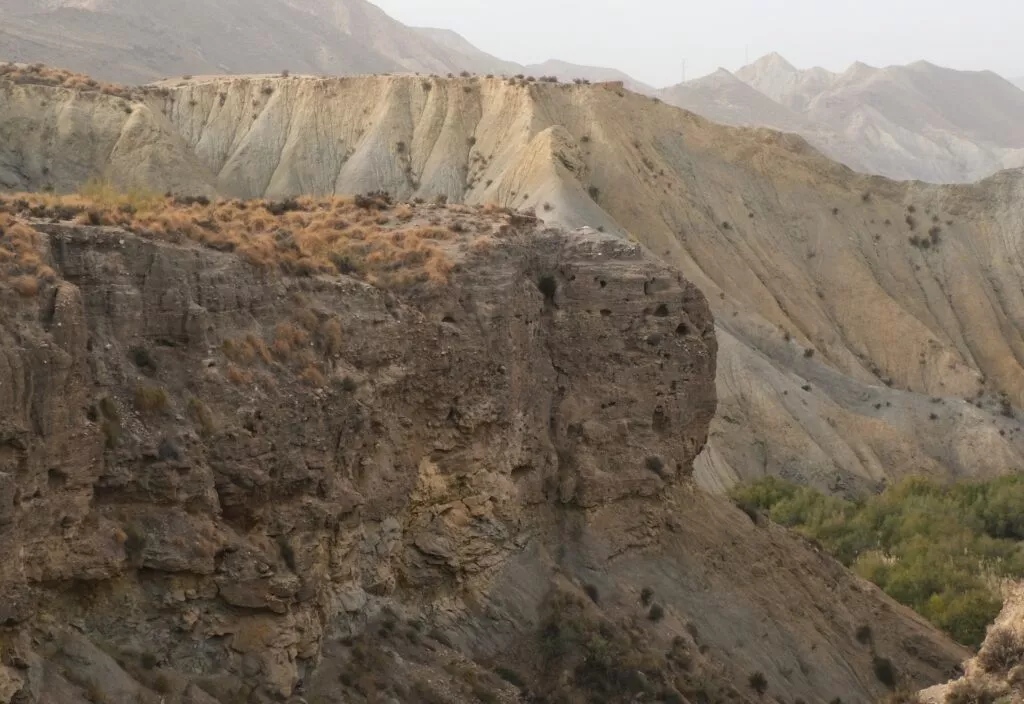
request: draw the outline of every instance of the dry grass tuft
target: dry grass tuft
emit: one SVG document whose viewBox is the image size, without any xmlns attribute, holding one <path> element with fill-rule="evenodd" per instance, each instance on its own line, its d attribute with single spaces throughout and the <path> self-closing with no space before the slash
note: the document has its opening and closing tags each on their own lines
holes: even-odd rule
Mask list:
<svg viewBox="0 0 1024 704">
<path fill-rule="evenodd" d="M 39 279 L 32 276 L 23 275 L 15 277 L 11 281 L 11 286 L 21 297 L 30 298 L 36 296 L 39 290 Z"/>
<path fill-rule="evenodd" d="M 250 333 L 243 338 L 223 340 L 221 347 L 222 351 L 227 359 L 234 363 L 249 367 L 258 360 L 269 364 L 272 360 L 271 353 L 265 342 L 258 337 Z"/>
<path fill-rule="evenodd" d="M 167 410 L 169 406 L 169 396 L 167 391 L 162 387 L 139 384 L 136 388 L 134 402 L 135 408 L 139 411 L 145 413 L 152 413 L 163 412 Z"/>
<path fill-rule="evenodd" d="M 241 369 L 233 364 L 228 363 L 226 375 L 231 383 L 238 385 L 247 385 L 252 383 L 253 377 L 252 373 Z"/>
<path fill-rule="evenodd" d="M 208 405 L 196 397 L 192 397 L 189 401 L 188 408 L 190 417 L 196 422 L 199 427 L 201 434 L 205 437 L 212 436 L 216 429 L 216 423 L 212 412 Z"/>
<path fill-rule="evenodd" d="M 41 251 L 41 236 L 33 228 L 5 213 L 0 213 L 0 290 L 6 285 L 20 296 L 26 298 L 31 298 L 37 295 L 43 280 L 54 280 L 54 271 L 43 263 Z"/>
<path fill-rule="evenodd" d="M 314 332 L 319 326 L 319 319 L 314 311 L 309 308 L 302 302 L 300 307 L 295 308 L 293 312 L 296 322 L 307 331 Z"/>
<path fill-rule="evenodd" d="M 342 329 L 340 321 L 336 318 L 325 320 L 320 330 L 320 335 L 325 354 L 330 357 L 338 356 L 342 350 L 343 338 Z"/>
<path fill-rule="evenodd" d="M 288 360 L 301 349 L 308 346 L 309 336 L 307 332 L 291 323 L 279 323 L 275 329 L 275 334 L 271 349 L 275 357 L 283 361 Z"/>
<path fill-rule="evenodd" d="M 317 367 L 312 365 L 309 365 L 305 367 L 300 375 L 300 378 L 311 386 L 322 387 L 327 384 L 327 379 Z"/>
<path fill-rule="evenodd" d="M 494 238 L 486 235 L 482 235 L 473 239 L 470 245 L 470 250 L 476 252 L 486 252 L 491 250 L 495 244 Z"/>
</svg>

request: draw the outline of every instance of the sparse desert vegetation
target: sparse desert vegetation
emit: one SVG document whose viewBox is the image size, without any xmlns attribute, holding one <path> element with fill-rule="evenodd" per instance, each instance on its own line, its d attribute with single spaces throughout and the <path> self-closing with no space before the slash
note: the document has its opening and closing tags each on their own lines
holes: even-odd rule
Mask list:
<svg viewBox="0 0 1024 704">
<path fill-rule="evenodd" d="M 1024 578 L 1024 560 L 1019 545 L 1024 536 L 1024 477 L 1008 476 L 986 482 L 970 483 L 943 483 L 914 478 L 898 483 L 879 495 L 850 502 L 772 477 L 734 490 L 731 496 L 751 516 L 764 512 L 774 521 L 789 527 L 818 544 L 863 577 L 875 583 L 896 600 L 911 607 L 965 645 L 979 646 L 1002 605 L 999 580 Z M 998 668 L 1024 651 L 1017 641 L 995 642 L 985 655 Z M 888 679 L 887 668 L 875 669 Z"/>
<path fill-rule="evenodd" d="M 142 91 L 140 89 L 98 81 L 86 75 L 63 69 L 50 67 L 39 63 L 30 64 L 8 63 L 0 63 L 0 82 L 7 81 L 23 85 L 39 85 L 88 92 L 93 92 L 120 97 L 130 101 Z"/>
<path fill-rule="evenodd" d="M 480 237 L 491 238 L 535 221 L 533 217 L 494 206 L 449 206 L 439 197 L 434 204 L 395 204 L 387 194 L 375 193 L 348 198 L 292 198 L 276 201 L 251 201 L 165 196 L 139 190 L 122 191 L 104 182 L 91 181 L 76 194 L 62 196 L 50 194 L 17 194 L 0 196 L 0 281 L 23 297 L 33 297 L 41 284 L 55 276 L 41 256 L 41 239 L 32 222 L 69 220 L 81 225 L 122 228 L 148 238 L 175 243 L 191 241 L 213 249 L 237 252 L 254 265 L 277 268 L 296 277 L 339 273 L 363 277 L 369 282 L 387 287 L 445 283 L 459 252 L 479 247 Z M 474 213 L 486 215 L 473 222 Z"/>
<path fill-rule="evenodd" d="M 748 700 L 738 688 L 729 684 L 730 675 L 702 659 L 698 649 L 685 638 L 676 636 L 668 650 L 660 650 L 654 644 L 645 628 L 625 620 L 616 620 L 604 613 L 594 600 L 566 591 L 557 591 L 549 597 L 540 633 L 548 701 L 570 703 L 579 701 L 608 702 L 652 700 L 670 702 L 701 701 L 712 702 L 727 701 L 742 702 Z"/>
<path fill-rule="evenodd" d="M 41 251 L 41 237 L 37 231 L 28 224 L 6 213 L 0 212 L 0 288 L 5 286 L 21 297 L 28 298 L 36 296 L 42 283 L 55 278 L 55 272 L 43 262 Z"/>
</svg>

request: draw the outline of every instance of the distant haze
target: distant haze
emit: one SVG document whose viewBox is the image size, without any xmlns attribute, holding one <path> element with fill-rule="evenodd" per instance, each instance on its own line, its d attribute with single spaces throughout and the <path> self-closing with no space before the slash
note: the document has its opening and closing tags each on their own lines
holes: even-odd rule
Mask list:
<svg viewBox="0 0 1024 704">
<path fill-rule="evenodd" d="M 663 86 L 680 82 L 682 58 L 687 59 L 687 78 L 695 78 L 723 67 L 734 70 L 768 52 L 779 52 L 800 68 L 819 66 L 840 71 L 857 60 L 876 66 L 910 63 L 922 59 L 944 66 L 967 70 L 990 69 L 1010 78 L 1024 75 L 1024 57 L 1019 50 L 1021 29 L 1024 25 L 1024 4 L 1014 0 L 977 0 L 961 3 L 926 0 L 871 0 L 828 2 L 817 0 L 720 0 L 714 3 L 681 3 L 674 0 L 584 0 L 493 2 L 479 0 L 376 0 L 376 4 L 400 21 L 411 25 L 449 28 L 459 32 L 485 52 L 526 64 L 557 57 L 570 62 L 616 67 L 649 84 Z"/>
</svg>

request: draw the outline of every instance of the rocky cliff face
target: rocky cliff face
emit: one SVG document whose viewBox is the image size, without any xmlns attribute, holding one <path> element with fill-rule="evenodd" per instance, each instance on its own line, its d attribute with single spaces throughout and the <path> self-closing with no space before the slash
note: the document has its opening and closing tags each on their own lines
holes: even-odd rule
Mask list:
<svg viewBox="0 0 1024 704">
<path fill-rule="evenodd" d="M 286 274 L 195 243 L 158 241 L 121 230 L 37 222 L 39 259 L 50 267 L 37 293 L 3 279 L 0 320 L 0 702 L 173 702 L 525 701 L 529 690 L 563 701 L 604 697 L 746 697 L 755 672 L 778 694 L 864 703 L 886 690 L 872 673 L 872 658 L 886 657 L 912 685 L 936 682 L 964 653 L 911 614 L 778 528 L 755 525 L 736 509 L 700 494 L 689 479 L 714 415 L 716 343 L 709 306 L 697 288 L 635 244 L 610 234 L 540 230 L 530 220 L 461 215 L 475 227 L 497 233 L 494 244 L 450 247 L 453 267 L 447 283 L 389 290 L 349 276 Z M 853 632 L 864 623 L 875 629 L 872 651 L 857 643 Z"/>
</svg>

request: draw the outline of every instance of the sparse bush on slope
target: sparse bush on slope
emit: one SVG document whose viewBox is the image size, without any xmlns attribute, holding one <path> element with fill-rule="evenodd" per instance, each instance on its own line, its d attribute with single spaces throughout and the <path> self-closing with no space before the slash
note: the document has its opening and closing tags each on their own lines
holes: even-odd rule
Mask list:
<svg viewBox="0 0 1024 704">
<path fill-rule="evenodd" d="M 96 92 L 119 97 L 130 100 L 138 89 L 133 89 L 125 86 L 98 81 L 85 75 L 58 68 L 49 67 L 39 63 L 30 64 L 0 63 L 0 81 L 10 81 L 17 84 L 28 85 L 41 85 L 85 92 Z"/>
<path fill-rule="evenodd" d="M 558 591 L 550 596 L 547 602 L 539 636 L 544 670 L 543 677 L 546 701 L 561 704 L 580 702 L 666 701 L 745 702 L 752 700 L 729 683 L 730 676 L 704 660 L 685 638 L 676 637 L 668 650 L 659 649 L 647 630 L 632 619 L 615 619 L 603 612 L 595 602 L 564 591 Z"/>
<path fill-rule="evenodd" d="M 1019 542 L 1024 536 L 1024 477 L 1009 476 L 982 483 L 945 484 L 917 478 L 905 480 L 879 495 L 853 502 L 823 495 L 815 490 L 771 477 L 733 490 L 732 497 L 749 514 L 765 513 L 774 521 L 789 527 L 822 546 L 843 563 L 882 588 L 889 596 L 911 607 L 963 644 L 979 646 L 1003 602 L 995 583 L 1000 578 L 1024 578 L 1024 561 Z"/>
</svg>

